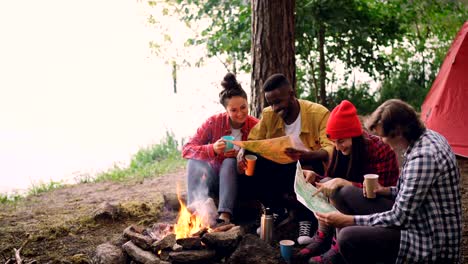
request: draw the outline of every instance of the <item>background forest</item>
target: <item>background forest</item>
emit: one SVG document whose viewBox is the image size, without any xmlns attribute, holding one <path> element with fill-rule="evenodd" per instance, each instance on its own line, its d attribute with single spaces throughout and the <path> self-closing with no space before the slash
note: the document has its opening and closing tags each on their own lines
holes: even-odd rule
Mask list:
<svg viewBox="0 0 468 264">
<path fill-rule="evenodd" d="M 390 98 L 399 98 L 410 103 L 419 110 L 422 103 L 457 32 L 468 17 L 468 6 L 462 1 L 436 0 L 398 0 L 386 1 L 364 0 L 303 0 L 289 1 L 288 5 L 293 7 L 293 15 L 278 17 L 274 10 L 262 10 L 261 14 L 252 15 L 252 6 L 260 6 L 266 1 L 226 0 L 167 0 L 163 1 L 148 1 L 150 5 L 165 4 L 164 15 L 178 15 L 189 26 L 195 28 L 193 36 L 187 40 L 186 45 L 205 45 L 209 55 L 222 61 L 227 70 L 237 73 L 252 72 L 252 18 L 279 20 L 285 23 L 291 20 L 294 26 L 294 46 L 296 89 L 299 97 L 315 101 L 332 108 L 343 99 L 348 99 L 355 103 L 360 114 L 369 113 L 382 102 Z M 257 83 L 252 82 L 252 94 L 261 87 Z M 174 75 L 181 63 L 173 61 Z M 265 29 L 270 34 L 275 34 L 275 28 Z M 157 23 L 157 18 L 151 17 L 150 22 Z M 252 114 L 259 115 L 254 105 Z M 204 21 L 206 26 L 200 28 L 200 21 Z M 263 9 L 268 8 L 268 3 L 264 4 Z M 203 58 L 199 58 L 199 63 L 203 63 Z M 158 45 L 154 43 L 153 47 L 157 49 Z M 251 104 L 259 104 L 253 100 Z"/>
</svg>

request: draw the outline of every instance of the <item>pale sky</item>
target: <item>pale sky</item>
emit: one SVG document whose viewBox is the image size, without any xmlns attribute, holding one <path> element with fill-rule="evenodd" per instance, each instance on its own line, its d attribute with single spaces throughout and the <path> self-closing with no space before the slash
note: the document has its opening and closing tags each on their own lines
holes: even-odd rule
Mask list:
<svg viewBox="0 0 468 264">
<path fill-rule="evenodd" d="M 176 96 L 172 92 L 171 68 L 162 60 L 151 55 L 148 44 L 150 40 L 158 38 L 161 34 L 146 24 L 147 15 L 155 10 L 147 7 L 144 1 L 126 0 L 83 0 L 79 1 L 61 0 L 28 0 L 24 1 L 0 1 L 0 133 L 0 193 L 15 188 L 26 188 L 33 182 L 70 178 L 76 171 L 89 172 L 102 171 L 112 166 L 113 162 L 127 162 L 140 147 L 158 142 L 168 129 L 174 131 L 178 137 L 186 137 L 192 134 L 200 123 L 209 115 L 223 110 L 216 101 L 220 82 L 226 71 L 219 62 L 212 60 L 201 69 L 181 69 L 178 75 L 179 92 Z M 176 18 L 163 18 L 175 40 L 171 47 L 183 47 L 182 37 L 185 31 Z M 183 51 L 184 56 L 191 56 Z"/>
</svg>

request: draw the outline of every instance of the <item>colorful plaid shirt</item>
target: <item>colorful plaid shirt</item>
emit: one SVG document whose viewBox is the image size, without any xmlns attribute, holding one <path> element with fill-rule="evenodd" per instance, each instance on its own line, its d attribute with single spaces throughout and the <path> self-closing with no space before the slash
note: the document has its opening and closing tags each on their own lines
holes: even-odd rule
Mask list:
<svg viewBox="0 0 468 264">
<path fill-rule="evenodd" d="M 406 150 L 403 168 L 396 187 L 391 187 L 392 195 L 395 199 L 395 203 L 390 211 L 370 215 L 354 216 L 355 224 L 360 225 L 401 228 L 400 247 L 396 263 L 460 263 L 461 223 L 461 212 L 460 175 L 455 156 L 445 138 L 431 130 L 427 129 L 422 136 Z"/>
<path fill-rule="evenodd" d="M 368 154 L 368 158 L 367 165 L 361 175 L 359 181 L 350 181 L 355 186 L 361 188 L 363 187 L 364 174 L 379 174 L 379 183 L 383 186 L 395 186 L 398 180 L 399 172 L 398 162 L 396 154 L 389 145 L 384 143 L 379 137 L 368 133 L 365 131 L 363 132 L 364 140 L 366 146 L 366 150 Z M 317 177 L 316 181 L 319 181 L 327 177 L 336 178 L 332 175 L 326 175 L 324 176 Z"/>
<path fill-rule="evenodd" d="M 397 157 L 395 153 L 388 144 L 386 144 L 377 136 L 369 134 L 364 131 L 364 136 L 367 147 L 368 159 L 367 166 L 365 169 L 364 174 L 379 174 L 379 183 L 383 186 L 396 186 L 398 180 L 399 172 Z M 354 185 L 362 188 L 362 182 L 358 183 L 354 183 Z"/>
<path fill-rule="evenodd" d="M 214 152 L 213 145 L 215 142 L 223 136 L 231 134 L 231 127 L 228 114 L 226 112 L 209 117 L 198 129 L 196 133 L 184 146 L 182 152 L 182 157 L 188 159 L 193 159 L 207 161 L 217 172 L 222 162 L 225 158 L 223 154 L 218 155 Z M 243 141 L 247 140 L 247 137 L 251 129 L 257 124 L 258 120 L 252 116 L 248 116 L 241 130 Z"/>
</svg>

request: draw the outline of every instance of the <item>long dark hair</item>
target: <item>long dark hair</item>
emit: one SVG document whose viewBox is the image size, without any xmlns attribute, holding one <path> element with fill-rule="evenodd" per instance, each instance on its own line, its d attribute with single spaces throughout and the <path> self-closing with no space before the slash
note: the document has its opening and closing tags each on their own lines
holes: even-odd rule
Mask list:
<svg viewBox="0 0 468 264">
<path fill-rule="evenodd" d="M 227 106 L 227 100 L 230 99 L 235 96 L 240 96 L 245 99 L 247 100 L 247 95 L 233 73 L 227 73 L 224 77 L 222 82 L 221 83 L 222 87 L 224 88 L 219 94 L 219 99 L 221 104 L 225 107 Z"/>
<path fill-rule="evenodd" d="M 334 149 L 331 161 L 327 170 L 327 176 L 334 178 L 338 177 L 354 182 L 363 182 L 363 176 L 366 172 L 365 171 L 365 164 L 368 159 L 367 145 L 366 142 L 368 139 L 364 137 L 364 133 L 362 135 L 352 138 L 351 154 L 347 157 L 341 153 L 341 151 Z"/>
</svg>

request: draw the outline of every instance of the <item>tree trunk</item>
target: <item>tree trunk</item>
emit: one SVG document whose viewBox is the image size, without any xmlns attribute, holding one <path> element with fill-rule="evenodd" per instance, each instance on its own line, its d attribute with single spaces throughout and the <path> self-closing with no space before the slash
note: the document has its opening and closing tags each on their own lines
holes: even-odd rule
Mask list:
<svg viewBox="0 0 468 264">
<path fill-rule="evenodd" d="M 295 0 L 252 0 L 252 46 L 251 50 L 252 56 L 251 99 L 250 106 L 250 111 L 253 116 L 259 117 L 263 109 L 266 105 L 262 89 L 263 85 L 267 78 L 276 73 L 281 73 L 285 75 L 291 83 L 295 91 L 296 89 L 295 62 L 294 33 L 294 14 Z"/>
<path fill-rule="evenodd" d="M 177 92 L 177 63 L 174 61 L 172 61 L 172 71 L 173 85 L 173 89 L 175 95 Z"/>
<path fill-rule="evenodd" d="M 325 26 L 321 23 L 319 30 L 318 40 L 319 42 L 319 72 L 320 94 L 320 102 L 323 106 L 327 107 L 326 89 L 326 74 L 325 53 L 324 49 L 325 45 Z"/>
</svg>

